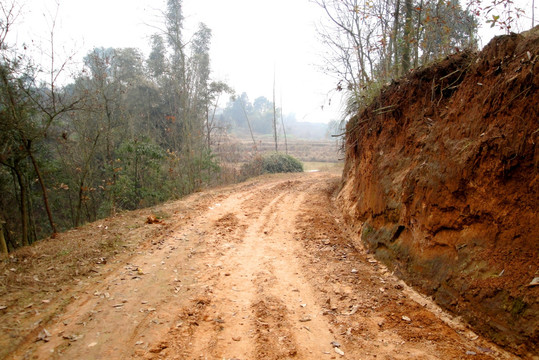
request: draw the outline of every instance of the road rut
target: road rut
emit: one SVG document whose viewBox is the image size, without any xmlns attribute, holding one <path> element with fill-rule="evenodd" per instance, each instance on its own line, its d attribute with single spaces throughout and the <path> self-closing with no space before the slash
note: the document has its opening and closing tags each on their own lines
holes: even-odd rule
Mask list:
<svg viewBox="0 0 539 360">
<path fill-rule="evenodd" d="M 474 333 L 458 320 L 443 312 L 428 299 L 409 288 L 362 248 L 353 247 L 350 238 L 358 235 L 349 233 L 332 200 L 340 178 L 327 172 L 266 178 L 233 187 L 208 192 L 206 197 L 195 198 L 191 214 L 177 214 L 166 222 L 173 224 L 162 237 L 142 246 L 127 263 L 109 265 L 102 278 L 81 283 L 76 296 L 63 313 L 50 320 L 46 330 L 51 334 L 48 342 L 29 342 L 17 350 L 10 358 L 103 359 L 338 359 L 509 359 L 513 357 Z"/>
</svg>

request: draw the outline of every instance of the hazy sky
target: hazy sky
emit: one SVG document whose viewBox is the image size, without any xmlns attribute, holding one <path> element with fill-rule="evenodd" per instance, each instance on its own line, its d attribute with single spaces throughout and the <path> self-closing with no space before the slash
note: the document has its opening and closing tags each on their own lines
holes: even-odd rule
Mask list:
<svg viewBox="0 0 539 360">
<path fill-rule="evenodd" d="M 277 105 L 282 104 L 285 113 L 294 112 L 299 120 L 325 122 L 339 117 L 339 96 L 332 90 L 335 86 L 335 80 L 319 71 L 318 65 L 322 63 L 320 56 L 323 50 L 317 39 L 315 26 L 325 17 L 322 10 L 307 0 L 183 0 L 186 21 L 186 33 L 192 33 L 200 22 L 204 22 L 213 32 L 211 55 L 213 79 L 227 81 L 238 93 L 247 92 L 251 100 L 262 95 L 272 100 L 274 68 L 276 76 Z M 60 3 L 56 32 L 56 49 L 65 54 L 76 51 L 75 60 L 79 61 L 92 47 L 136 47 L 148 53 L 149 36 L 159 30 L 153 26 L 159 26 L 166 0 L 20 0 L 25 9 L 18 20 L 18 41 L 34 39 L 36 43 L 47 42 L 47 32 L 50 27 L 50 20 L 56 10 L 56 2 Z M 527 16 L 531 16 L 531 0 L 516 0 L 528 10 Z M 484 44 L 495 33 L 484 30 L 480 33 L 485 37 Z M 332 105 L 327 104 L 332 97 Z"/>
</svg>

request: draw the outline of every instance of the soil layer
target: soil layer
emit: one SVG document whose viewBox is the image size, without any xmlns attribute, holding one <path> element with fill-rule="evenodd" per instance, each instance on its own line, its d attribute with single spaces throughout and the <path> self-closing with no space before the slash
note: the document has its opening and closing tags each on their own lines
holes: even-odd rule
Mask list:
<svg viewBox="0 0 539 360">
<path fill-rule="evenodd" d="M 435 299 L 438 304 L 463 316 L 476 330 L 525 358 L 539 354 L 539 286 L 529 285 L 539 274 L 539 153 L 537 145 L 539 137 L 539 26 L 529 32 L 494 38 L 480 53 L 461 52 L 432 66 L 417 69 L 404 78 L 386 87 L 378 98 L 347 124 L 345 176 L 339 198 L 347 222 L 355 226 L 355 241 L 367 244 L 369 249 L 401 277 Z"/>
</svg>

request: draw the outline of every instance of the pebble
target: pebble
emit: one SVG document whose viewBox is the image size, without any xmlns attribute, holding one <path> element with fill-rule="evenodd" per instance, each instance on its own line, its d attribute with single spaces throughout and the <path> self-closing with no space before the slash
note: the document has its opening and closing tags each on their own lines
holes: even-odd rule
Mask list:
<svg viewBox="0 0 539 360">
<path fill-rule="evenodd" d="M 45 342 L 48 342 L 51 336 L 50 332 L 46 329 L 44 328 L 38 335 L 36 342 L 41 340 Z"/>
</svg>

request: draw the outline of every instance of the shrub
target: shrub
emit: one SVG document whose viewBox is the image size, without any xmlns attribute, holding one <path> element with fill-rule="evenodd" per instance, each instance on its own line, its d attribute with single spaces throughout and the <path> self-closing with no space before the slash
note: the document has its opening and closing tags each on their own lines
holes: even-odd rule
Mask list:
<svg viewBox="0 0 539 360">
<path fill-rule="evenodd" d="M 242 181 L 248 178 L 257 176 L 261 175 L 264 171 L 263 170 L 263 157 L 259 155 L 256 155 L 252 160 L 242 165 L 240 173 L 240 177 Z"/>
<path fill-rule="evenodd" d="M 303 172 L 303 165 L 300 161 L 293 157 L 289 155 L 280 153 L 272 153 L 274 154 L 267 155 L 262 158 L 262 168 L 265 173 L 276 173 L 299 172 Z"/>
<path fill-rule="evenodd" d="M 262 174 L 269 173 L 303 172 L 303 164 L 298 160 L 292 156 L 280 153 L 275 153 L 263 156 L 259 155 L 255 156 L 250 162 L 244 164 L 241 169 L 241 177 L 244 179 L 251 177 L 258 176 Z"/>
</svg>

